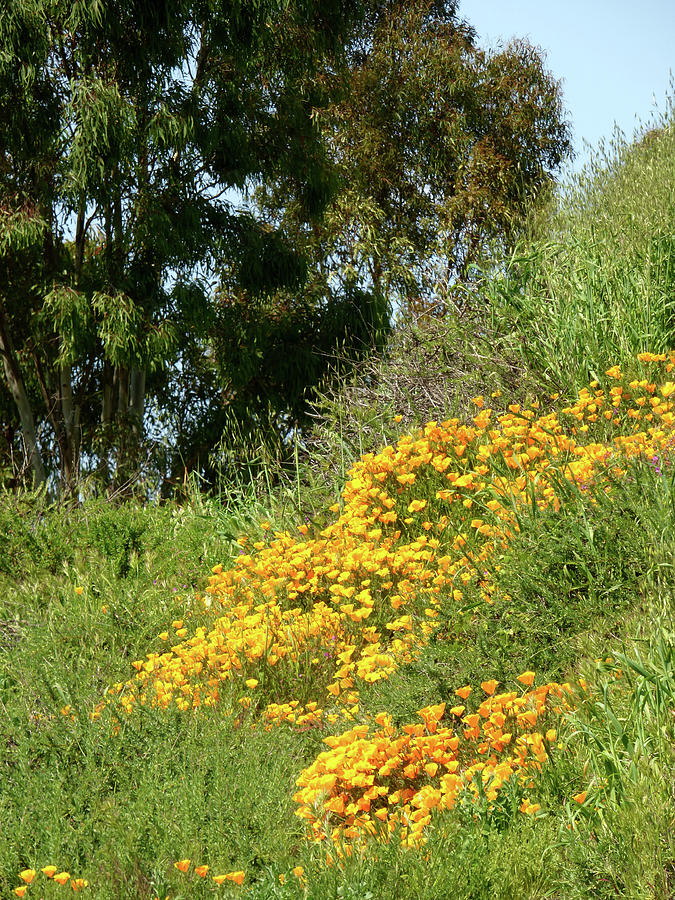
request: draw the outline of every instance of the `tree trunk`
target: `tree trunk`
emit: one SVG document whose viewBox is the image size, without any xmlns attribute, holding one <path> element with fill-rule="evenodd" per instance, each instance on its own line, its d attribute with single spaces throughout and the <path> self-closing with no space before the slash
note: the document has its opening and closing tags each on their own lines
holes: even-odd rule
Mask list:
<svg viewBox="0 0 675 900">
<path fill-rule="evenodd" d="M 106 360 L 103 365 L 102 380 L 102 402 L 101 423 L 104 425 L 111 425 L 113 420 L 114 377 L 114 367 Z"/>
<path fill-rule="evenodd" d="M 62 452 L 64 457 L 62 464 L 66 486 L 68 491 L 74 488 L 77 477 L 77 457 L 76 448 L 77 442 L 75 430 L 75 411 L 73 402 L 72 383 L 72 366 L 69 364 L 59 367 L 59 385 L 64 438 Z"/>
<path fill-rule="evenodd" d="M 133 366 L 131 370 L 130 389 L 130 405 L 129 410 L 132 420 L 132 427 L 137 430 L 139 436 L 142 435 L 142 429 L 144 412 L 146 377 L 146 368 L 139 369 Z"/>
<path fill-rule="evenodd" d="M 129 378 L 130 372 L 128 367 L 120 366 L 118 370 L 118 414 L 123 421 L 129 409 Z"/>
<path fill-rule="evenodd" d="M 26 451 L 33 473 L 35 487 L 41 486 L 46 480 L 46 472 L 37 441 L 34 416 L 11 340 L 3 308 L 0 304 L 0 354 L 8 387 L 16 404 L 20 419 Z"/>
</svg>

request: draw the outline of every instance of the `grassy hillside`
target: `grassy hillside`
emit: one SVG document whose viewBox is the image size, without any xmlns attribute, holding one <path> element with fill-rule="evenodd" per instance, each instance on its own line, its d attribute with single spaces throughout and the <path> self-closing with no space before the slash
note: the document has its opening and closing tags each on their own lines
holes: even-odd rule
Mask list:
<svg viewBox="0 0 675 900">
<path fill-rule="evenodd" d="M 675 122 L 672 106 L 657 124 L 633 145 L 616 138 L 568 186 L 557 201 L 533 222 L 531 239 L 521 244 L 504 277 L 492 279 L 486 286 L 496 322 L 506 318 L 522 337 L 522 358 L 539 373 L 541 383 L 558 390 L 579 389 L 590 380 L 599 376 L 609 363 L 623 363 L 643 351 L 662 352 L 671 348 L 675 314 Z"/>
<path fill-rule="evenodd" d="M 670 330 L 673 138 L 667 129 L 592 172 L 538 230 L 509 272 L 484 284 L 489 313 L 415 327 L 321 407 L 322 416 L 290 488 L 207 501 L 194 491 L 178 502 L 148 508 L 88 502 L 79 507 L 46 507 L 40 496 L 3 497 L 0 511 L 0 896 L 55 897 L 75 891 L 95 898 L 414 898 L 670 897 L 675 891 L 674 736 L 675 358 Z"/>
</svg>

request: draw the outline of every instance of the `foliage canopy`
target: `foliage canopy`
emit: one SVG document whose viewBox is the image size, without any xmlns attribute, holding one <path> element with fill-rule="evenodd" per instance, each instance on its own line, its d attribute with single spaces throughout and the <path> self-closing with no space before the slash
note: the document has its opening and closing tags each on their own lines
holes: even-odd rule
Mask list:
<svg viewBox="0 0 675 900">
<path fill-rule="evenodd" d="M 454 291 L 472 280 L 472 268 L 512 247 L 534 202 L 546 195 L 563 160 L 571 153 L 569 127 L 564 119 L 560 86 L 546 69 L 541 52 L 523 40 L 489 52 L 477 47 L 475 30 L 457 17 L 456 2 L 395 1 L 372 10 L 351 46 L 348 91 L 320 115 L 320 124 L 341 184 L 320 225 L 306 226 L 302 198 L 288 205 L 288 184 L 263 185 L 257 194 L 260 208 L 277 224 L 300 233 L 319 281 L 344 280 L 375 288 L 405 313 L 434 306 L 444 312 Z"/>
<path fill-rule="evenodd" d="M 477 48 L 475 32 L 457 17 L 456 2 L 360 0 L 160 3 L 45 0 L 9 0 L 0 25 L 0 352 L 5 380 L 0 392 L 2 467 L 17 472 L 22 446 L 37 484 L 49 479 L 70 491 L 87 472 L 108 489 L 130 484 L 146 464 L 174 483 L 187 469 L 208 473 L 215 447 L 229 445 L 237 433 L 249 449 L 254 431 L 266 435 L 278 449 L 306 420 L 308 392 L 332 369 L 336 346 L 351 358 L 377 343 L 389 326 L 391 310 L 446 309 L 456 289 L 471 279 L 472 267 L 513 242 L 531 202 L 545 191 L 570 146 L 557 85 L 546 71 L 538 51 L 522 42 L 488 54 Z"/>
<path fill-rule="evenodd" d="M 86 459 L 108 483 L 121 484 L 138 466 L 146 407 L 170 377 L 172 366 L 187 365 L 213 326 L 212 290 L 207 276 L 216 261 L 224 260 L 245 289 L 294 288 L 304 280 L 304 264 L 283 233 L 262 227 L 252 215 L 234 208 L 227 190 L 289 172 L 312 215 L 319 211 L 327 169 L 313 110 L 325 106 L 341 79 L 316 77 L 319 64 L 340 72 L 346 32 L 360 12 L 358 2 L 188 2 L 165 3 L 38 0 L 10 0 L 0 23 L 0 343 L 7 388 L 16 408 L 7 438 L 20 426 L 37 482 L 48 477 L 43 451 L 58 457 L 62 483 L 73 486 Z"/>
</svg>

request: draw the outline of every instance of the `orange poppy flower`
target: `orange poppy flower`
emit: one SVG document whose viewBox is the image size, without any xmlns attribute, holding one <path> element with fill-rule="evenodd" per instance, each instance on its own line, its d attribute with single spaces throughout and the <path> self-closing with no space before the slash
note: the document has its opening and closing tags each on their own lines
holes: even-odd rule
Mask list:
<svg viewBox="0 0 675 900">
<path fill-rule="evenodd" d="M 490 679 L 492 680 L 485 681 L 481 683 L 481 687 L 485 693 L 489 695 L 493 695 L 499 683 L 496 679 Z"/>
</svg>

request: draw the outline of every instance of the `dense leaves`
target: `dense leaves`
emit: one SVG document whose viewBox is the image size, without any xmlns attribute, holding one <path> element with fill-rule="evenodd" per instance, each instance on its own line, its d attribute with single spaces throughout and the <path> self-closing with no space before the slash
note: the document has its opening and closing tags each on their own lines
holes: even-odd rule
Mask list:
<svg viewBox="0 0 675 900">
<path fill-rule="evenodd" d="M 284 235 L 235 210 L 227 191 L 279 173 L 292 172 L 301 195 L 307 183 L 307 206 L 315 212 L 327 193 L 322 184 L 326 168 L 313 110 L 326 104 L 339 79 L 328 85 L 314 77 L 320 62 L 339 72 L 345 31 L 358 13 L 358 3 L 118 3 L 11 0 L 0 22 L 0 340 L 6 388 L 15 410 L 6 429 L 7 453 L 19 451 L 18 428 L 37 482 L 53 477 L 72 489 L 86 466 L 117 487 L 137 473 L 142 453 L 146 408 L 168 381 L 175 363 L 205 354 L 213 292 L 205 275 L 217 260 L 248 290 L 298 286 L 305 269 Z"/>
<path fill-rule="evenodd" d="M 329 208 L 323 224 L 308 230 L 302 223 L 303 206 L 286 204 L 287 185 L 260 193 L 259 201 L 270 216 L 276 213 L 287 228 L 293 224 L 305 237 L 308 251 L 321 277 L 357 278 L 360 283 L 377 289 L 405 311 L 434 304 L 443 310 L 457 283 L 471 278 L 472 267 L 512 244 L 533 201 L 551 185 L 553 176 L 570 150 L 568 126 L 563 120 L 560 87 L 545 68 L 541 53 L 524 40 L 487 53 L 477 48 L 474 31 L 456 16 L 455 3 L 392 2 L 374 9 L 350 47 L 350 91 L 319 118 L 341 181 L 341 188 Z"/>
<path fill-rule="evenodd" d="M 126 490 L 145 473 L 164 480 L 165 491 L 194 469 L 211 481 L 224 456 L 216 448 L 241 443 L 244 461 L 254 441 L 279 458 L 306 419 L 310 393 L 336 370 L 336 357 L 353 360 L 382 341 L 394 311 L 445 310 L 457 285 L 471 278 L 472 267 L 512 243 L 531 201 L 545 190 L 569 147 L 558 87 L 545 69 L 539 52 L 524 42 L 488 54 L 477 49 L 473 29 L 458 19 L 455 2 L 195 2 L 163 4 L 11 0 L 0 24 L 0 337 L 3 470 L 14 479 L 27 476 L 71 491 L 89 473 L 99 487 Z"/>
</svg>

